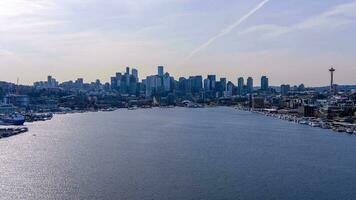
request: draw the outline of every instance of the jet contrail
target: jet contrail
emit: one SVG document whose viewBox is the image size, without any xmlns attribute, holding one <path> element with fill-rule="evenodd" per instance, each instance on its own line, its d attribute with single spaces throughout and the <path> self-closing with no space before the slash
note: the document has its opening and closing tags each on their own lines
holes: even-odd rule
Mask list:
<svg viewBox="0 0 356 200">
<path fill-rule="evenodd" d="M 265 0 L 260 3 L 253 9 L 245 15 L 243 16 L 237 21 L 231 25 L 224 29 L 218 34 L 209 39 L 209 40 L 191 52 L 187 59 L 189 59 L 195 55 L 197 53 L 202 50 L 206 48 L 216 40 L 221 37 L 229 33 L 234 29 L 237 27 L 251 16 L 260 9 L 267 3 L 271 0 Z"/>
</svg>

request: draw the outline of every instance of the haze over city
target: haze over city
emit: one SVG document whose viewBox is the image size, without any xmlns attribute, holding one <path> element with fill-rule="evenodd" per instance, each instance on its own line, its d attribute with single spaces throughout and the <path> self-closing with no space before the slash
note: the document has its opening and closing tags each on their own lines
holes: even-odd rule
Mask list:
<svg viewBox="0 0 356 200">
<path fill-rule="evenodd" d="M 257 81 L 262 74 L 271 77 L 271 85 L 279 85 L 284 83 L 297 84 L 304 83 L 309 86 L 329 85 L 329 67 L 334 65 L 337 70 L 334 81 L 338 84 L 355 84 L 356 70 L 355 46 L 356 24 L 356 1 L 346 0 L 328 0 L 318 1 L 296 0 L 285 1 L 279 0 L 252 0 L 248 1 L 238 0 L 215 1 L 211 0 L 139 0 L 133 1 L 123 0 L 119 1 L 109 0 L 105 1 L 91 0 L 86 1 L 68 0 L 0 0 L 0 58 L 1 80 L 15 82 L 18 77 L 21 84 L 31 84 L 35 81 L 44 79 L 49 74 L 54 75 L 58 80 L 63 81 L 81 77 L 89 82 L 98 78 L 105 82 L 109 82 L 110 76 L 128 66 L 135 67 L 139 70 L 141 79 L 155 72 L 158 65 L 164 65 L 171 75 L 177 77 L 181 76 L 214 74 L 225 77 L 235 82 L 238 76 L 253 76 Z"/>
</svg>

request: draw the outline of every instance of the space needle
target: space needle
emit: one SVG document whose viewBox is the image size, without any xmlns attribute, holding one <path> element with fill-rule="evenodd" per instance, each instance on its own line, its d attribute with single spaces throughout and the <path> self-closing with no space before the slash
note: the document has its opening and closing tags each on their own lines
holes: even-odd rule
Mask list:
<svg viewBox="0 0 356 200">
<path fill-rule="evenodd" d="M 329 70 L 331 77 L 330 88 L 330 92 L 333 93 L 334 91 L 334 72 L 336 71 L 332 66 Z"/>
</svg>

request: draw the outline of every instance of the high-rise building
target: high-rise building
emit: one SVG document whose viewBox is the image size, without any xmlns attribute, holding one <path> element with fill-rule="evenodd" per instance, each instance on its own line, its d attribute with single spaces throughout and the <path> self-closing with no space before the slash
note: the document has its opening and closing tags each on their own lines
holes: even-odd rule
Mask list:
<svg viewBox="0 0 356 200">
<path fill-rule="evenodd" d="M 138 70 L 134 68 L 131 70 L 132 75 L 136 80 L 137 83 L 139 81 L 138 74 Z"/>
<path fill-rule="evenodd" d="M 222 91 L 222 92 L 226 92 L 227 79 L 225 78 L 220 78 L 220 82 L 222 89 L 221 87 Z"/>
<path fill-rule="evenodd" d="M 50 87 L 52 86 L 52 76 L 49 75 L 47 78 L 47 82 L 49 88 Z"/>
<path fill-rule="evenodd" d="M 210 80 L 208 79 L 204 79 L 204 88 L 205 92 L 209 92 L 211 90 L 210 85 Z"/>
<path fill-rule="evenodd" d="M 158 66 L 158 76 L 161 76 L 161 78 L 164 74 L 164 67 L 162 66 Z"/>
<path fill-rule="evenodd" d="M 202 83 L 203 82 L 202 77 L 203 76 L 191 76 L 190 78 L 189 76 L 189 81 L 190 91 L 192 94 L 196 94 L 200 92 L 201 91 L 203 87 Z"/>
<path fill-rule="evenodd" d="M 234 87 L 235 87 L 233 83 L 230 81 L 227 83 L 227 96 L 230 97 L 233 95 Z"/>
<path fill-rule="evenodd" d="M 268 91 L 269 89 L 269 80 L 266 76 L 262 76 L 261 79 L 261 90 L 264 91 Z"/>
<path fill-rule="evenodd" d="M 129 75 L 130 73 L 130 68 L 128 67 L 126 67 L 126 73 L 124 73 Z"/>
<path fill-rule="evenodd" d="M 284 84 L 280 86 L 281 94 L 283 95 L 287 95 L 290 91 L 290 85 L 286 84 L 288 85 Z"/>
<path fill-rule="evenodd" d="M 207 78 L 209 81 L 209 87 L 211 91 L 215 91 L 216 85 L 216 75 L 208 75 Z"/>
<path fill-rule="evenodd" d="M 244 78 L 243 77 L 239 77 L 238 80 L 238 94 L 241 95 L 244 93 Z"/>
<path fill-rule="evenodd" d="M 167 92 L 171 91 L 171 78 L 168 72 L 166 72 L 163 77 L 163 87 L 165 92 Z"/>
<path fill-rule="evenodd" d="M 248 93 L 254 92 L 252 91 L 254 90 L 253 87 L 254 87 L 253 82 L 253 78 L 252 77 L 248 77 L 247 82 L 247 87 Z"/>
<path fill-rule="evenodd" d="M 161 77 L 157 75 L 151 75 L 153 76 L 148 76 L 146 79 L 146 96 L 151 96 L 157 94 L 162 87 L 162 77 Z"/>
</svg>

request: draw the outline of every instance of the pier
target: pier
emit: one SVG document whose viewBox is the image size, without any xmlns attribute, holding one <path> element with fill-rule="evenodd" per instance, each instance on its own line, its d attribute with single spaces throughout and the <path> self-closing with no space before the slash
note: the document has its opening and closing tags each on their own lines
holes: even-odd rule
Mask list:
<svg viewBox="0 0 356 200">
<path fill-rule="evenodd" d="M 0 127 L 0 139 L 3 138 L 11 137 L 12 136 L 27 132 L 28 130 L 28 128 L 26 127 Z"/>
</svg>

